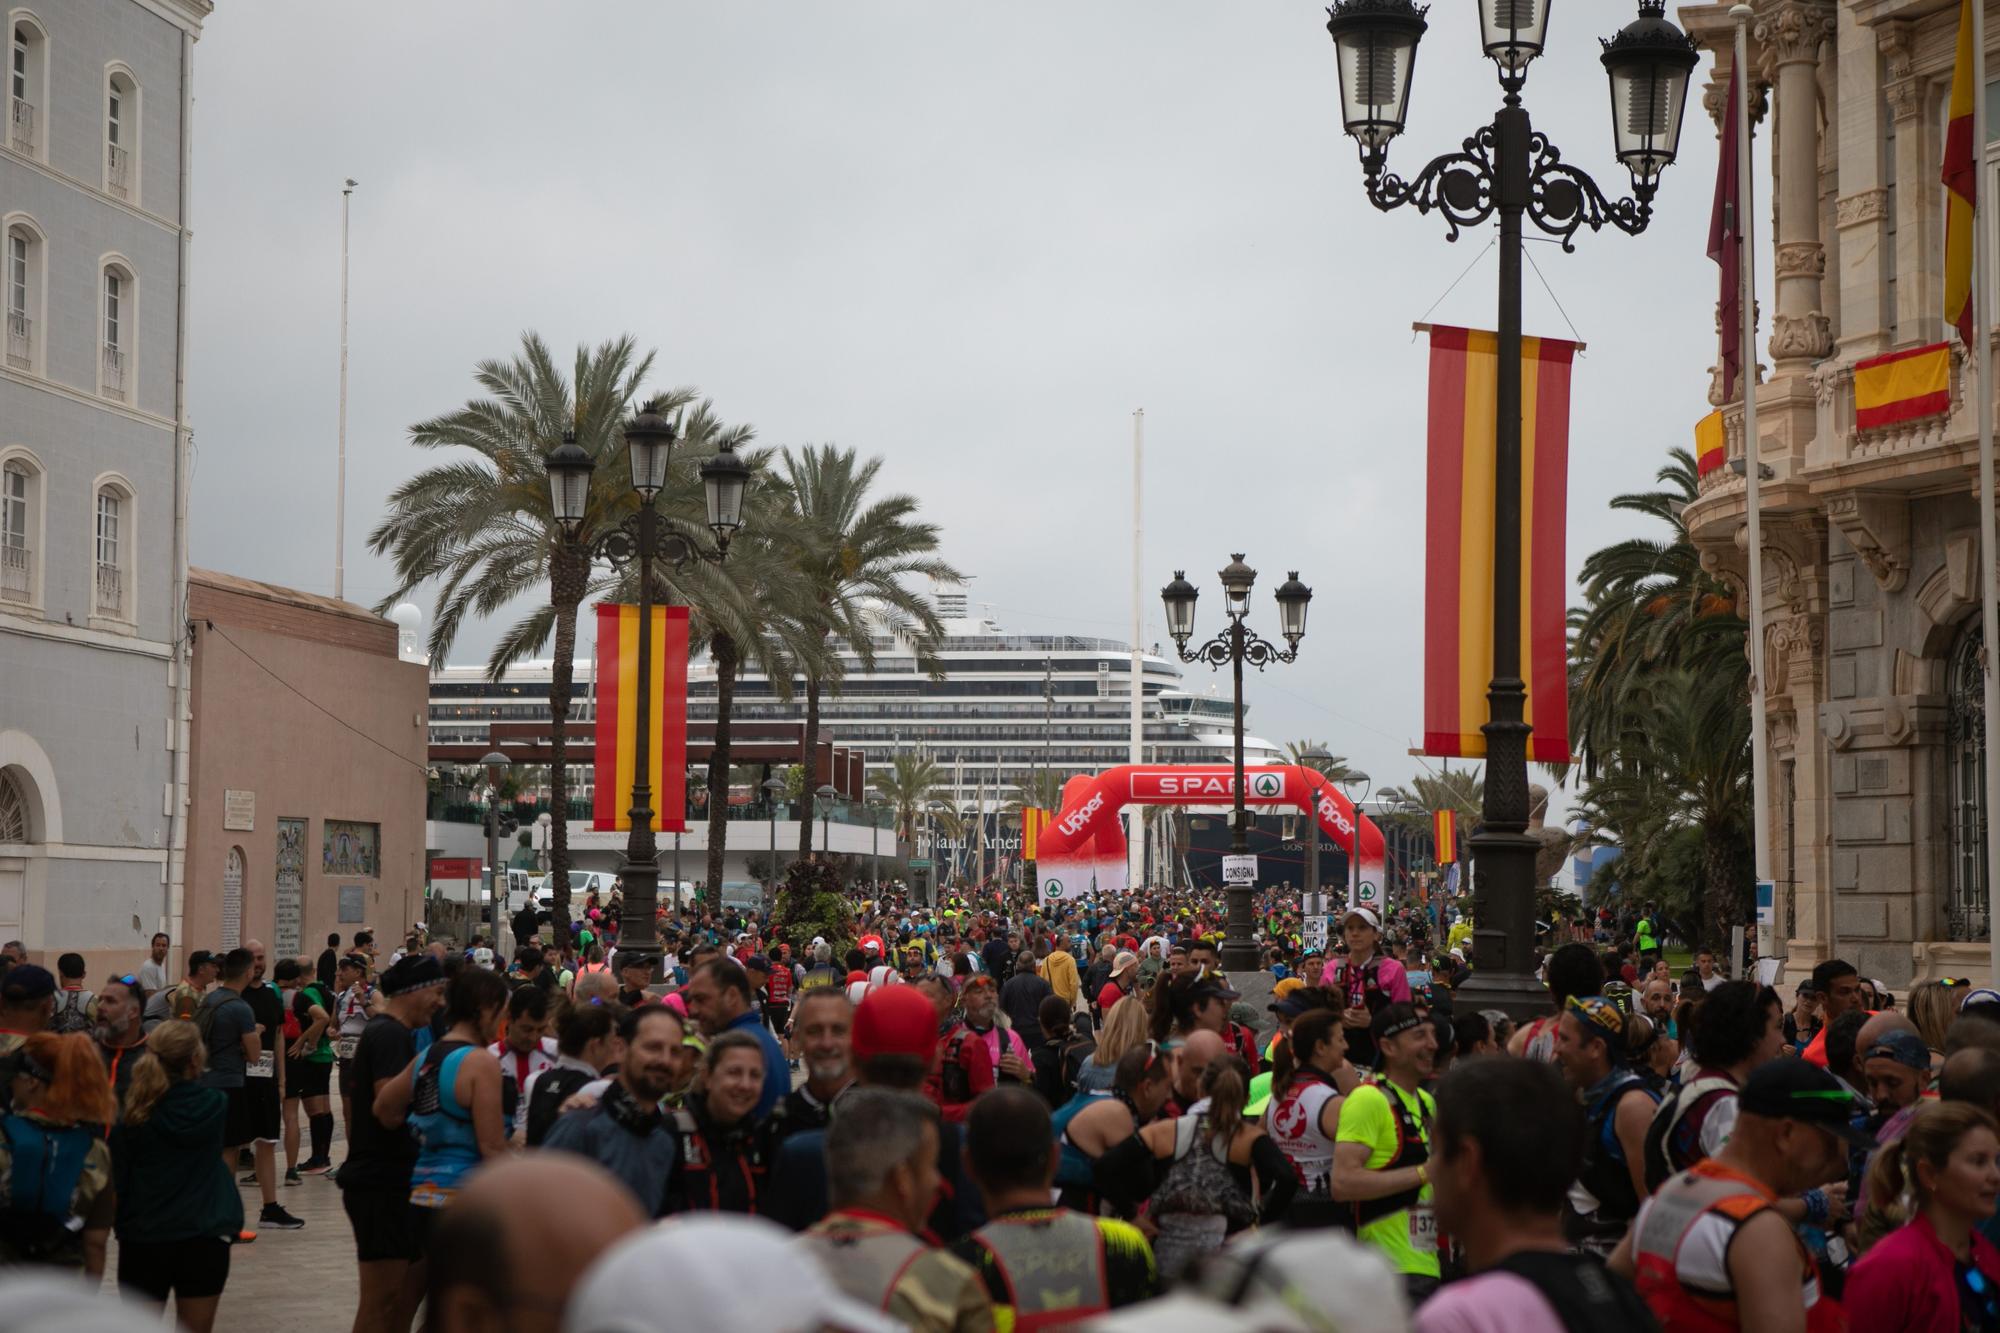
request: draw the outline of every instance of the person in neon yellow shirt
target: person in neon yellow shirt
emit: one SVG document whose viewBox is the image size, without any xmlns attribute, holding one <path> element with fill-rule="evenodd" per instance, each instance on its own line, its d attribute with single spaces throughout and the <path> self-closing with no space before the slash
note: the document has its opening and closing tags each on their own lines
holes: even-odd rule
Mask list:
<svg viewBox="0 0 2000 1333">
<path fill-rule="evenodd" d="M 1384 1071 L 1376 1079 L 1355 1089 L 1342 1104 L 1334 1151 L 1333 1196 L 1356 1205 L 1359 1240 L 1376 1247 L 1402 1278 L 1413 1309 L 1439 1286 L 1437 1236 L 1428 1171 L 1430 1128 L 1437 1108 L 1422 1084 L 1433 1072 L 1436 1049 L 1436 1029 L 1407 1002 L 1394 1002 L 1377 1011 L 1370 1024 Z"/>
</svg>

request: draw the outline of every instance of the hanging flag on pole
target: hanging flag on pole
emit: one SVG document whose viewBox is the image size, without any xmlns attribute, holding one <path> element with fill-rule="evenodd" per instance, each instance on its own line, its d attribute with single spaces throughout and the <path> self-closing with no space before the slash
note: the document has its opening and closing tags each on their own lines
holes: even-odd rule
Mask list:
<svg viewBox="0 0 2000 1333">
<path fill-rule="evenodd" d="M 1967 349 L 1974 348 L 1972 277 L 1974 253 L 1974 222 L 1977 187 L 1974 116 L 1975 62 L 1973 0 L 1962 0 L 1949 107 L 1942 177 L 1947 193 L 1944 306 L 1947 319 L 1957 330 Z"/>
<path fill-rule="evenodd" d="M 1723 413 L 1719 409 L 1710 412 L 1695 424 L 1697 475 L 1703 477 L 1723 466 L 1726 459 L 1726 435 Z"/>
<path fill-rule="evenodd" d="M 637 770 L 637 703 L 641 689 L 648 691 L 652 731 L 650 784 L 657 832 L 685 832 L 687 677 L 689 610 L 686 606 L 652 607 L 651 682 L 641 681 L 638 664 L 640 609 L 632 605 L 597 605 L 595 776 L 592 831 L 628 831 L 630 795 Z"/>
<path fill-rule="evenodd" d="M 1726 95 L 1725 131 L 1722 135 L 1706 256 L 1720 267 L 1718 306 L 1721 331 L 1722 402 L 1733 401 L 1744 360 L 1741 336 L 1741 200 L 1739 190 L 1737 127 L 1739 88 L 1739 73 L 1733 66 Z M 1711 469 L 1705 465 L 1698 470 L 1703 476 Z"/>
<path fill-rule="evenodd" d="M 1434 842 L 1436 862 L 1441 865 L 1453 864 L 1457 859 L 1457 843 L 1455 827 L 1455 810 L 1441 809 L 1434 813 Z"/>
<path fill-rule="evenodd" d="M 1499 362 L 1496 333 L 1419 324 L 1431 337 L 1428 425 L 1424 723 L 1422 753 L 1436 757 L 1483 757 L 1492 665 L 1496 402 Z M 1532 728 L 1527 757 L 1531 762 L 1569 763 L 1565 551 L 1567 460 L 1571 366 L 1580 343 L 1526 336 L 1521 339 L 1522 456 L 1519 661 L 1526 690 L 1525 719 Z"/>
</svg>

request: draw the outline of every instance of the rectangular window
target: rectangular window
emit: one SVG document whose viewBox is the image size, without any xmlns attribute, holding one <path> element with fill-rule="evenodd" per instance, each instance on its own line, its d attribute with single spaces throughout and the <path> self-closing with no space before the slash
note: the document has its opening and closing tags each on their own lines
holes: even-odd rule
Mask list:
<svg viewBox="0 0 2000 1333">
<path fill-rule="evenodd" d="M 9 314 L 24 315 L 27 310 L 28 276 L 28 239 L 16 231 L 8 237 L 7 298 L 7 310 Z"/>
<path fill-rule="evenodd" d="M 15 465 L 9 465 L 0 475 L 0 549 L 25 550 L 27 531 L 27 478 L 25 470 Z"/>
<path fill-rule="evenodd" d="M 114 149 L 120 146 L 121 97 L 119 92 L 114 86 L 109 92 L 107 110 L 107 133 L 109 145 Z"/>
<path fill-rule="evenodd" d="M 13 98 L 27 100 L 28 46 L 22 29 L 15 28 L 12 39 L 11 80 L 11 91 Z"/>
<path fill-rule="evenodd" d="M 122 348 L 121 333 L 121 309 L 122 281 L 118 273 L 107 271 L 104 280 L 105 323 L 104 328 L 104 343 L 107 351 L 116 352 Z"/>
<path fill-rule="evenodd" d="M 116 569 L 119 565 L 119 529 L 121 513 L 120 497 L 105 490 L 98 495 L 96 546 L 98 566 L 102 569 Z"/>
</svg>

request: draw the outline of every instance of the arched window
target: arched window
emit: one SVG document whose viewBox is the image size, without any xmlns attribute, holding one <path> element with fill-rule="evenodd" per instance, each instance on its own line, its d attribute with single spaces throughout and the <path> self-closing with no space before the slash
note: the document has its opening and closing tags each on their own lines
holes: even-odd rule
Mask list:
<svg viewBox="0 0 2000 1333">
<path fill-rule="evenodd" d="M 38 371 L 40 318 L 43 308 L 45 248 L 40 230 L 19 214 L 5 222 L 4 247 L 0 249 L 0 304 L 4 304 L 6 317 L 5 358 L 9 368 L 32 373 Z"/>
<path fill-rule="evenodd" d="M 0 844 L 26 844 L 29 840 L 28 803 L 19 783 L 9 771 L 0 768 Z"/>
<path fill-rule="evenodd" d="M 136 326 L 136 282 L 131 270 L 123 262 L 113 261 L 105 264 L 102 271 L 102 306 L 100 392 L 104 397 L 130 402 L 135 375 L 134 352 Z"/>
<path fill-rule="evenodd" d="M 115 64 L 108 72 L 105 91 L 105 191 L 120 199 L 135 201 L 139 197 L 140 95 L 138 84 L 129 69 Z"/>
<path fill-rule="evenodd" d="M 41 473 L 33 458 L 21 450 L 0 453 L 0 603 L 39 605 L 38 564 L 37 555 L 41 547 Z"/>
<path fill-rule="evenodd" d="M 96 488 L 94 538 L 95 568 L 93 604 L 93 617 L 128 624 L 134 620 L 133 606 L 134 506 L 131 490 L 120 481 L 103 481 Z"/>
<path fill-rule="evenodd" d="M 47 35 L 36 20 L 17 10 L 8 20 L 8 59 L 6 80 L 8 145 L 15 151 L 39 159 L 45 159 L 44 149 L 48 140 L 43 114 L 47 104 Z"/>
<path fill-rule="evenodd" d="M 1947 663 L 1947 761 L 1949 766 L 1951 879 L 1946 909 L 1948 938 L 1958 941 L 1984 940 L 1988 937 L 1989 889 L 1986 866 L 1985 731 L 1984 693 L 1980 661 L 1983 638 L 1976 618 L 1961 631 Z"/>
</svg>

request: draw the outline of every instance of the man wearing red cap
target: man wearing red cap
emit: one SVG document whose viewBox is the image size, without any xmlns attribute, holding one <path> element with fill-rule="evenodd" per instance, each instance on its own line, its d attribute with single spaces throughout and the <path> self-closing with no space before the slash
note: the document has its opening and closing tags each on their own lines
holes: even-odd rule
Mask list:
<svg viewBox="0 0 2000 1333">
<path fill-rule="evenodd" d="M 921 1093 L 936 1059 L 938 1040 L 935 1010 L 918 987 L 894 984 L 869 993 L 854 1010 L 851 1039 L 856 1085 Z M 769 1216 L 798 1232 L 827 1216 L 826 1130 L 814 1129 L 786 1137 L 771 1172 Z M 966 1234 L 986 1221 L 979 1194 L 964 1172 L 961 1130 L 941 1120 L 938 1141 L 939 1192 L 929 1216 L 929 1231 L 947 1241 Z M 836 1103 L 831 1112 L 836 1120 L 840 1109 Z"/>
</svg>

